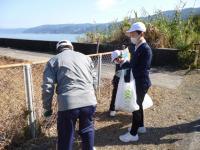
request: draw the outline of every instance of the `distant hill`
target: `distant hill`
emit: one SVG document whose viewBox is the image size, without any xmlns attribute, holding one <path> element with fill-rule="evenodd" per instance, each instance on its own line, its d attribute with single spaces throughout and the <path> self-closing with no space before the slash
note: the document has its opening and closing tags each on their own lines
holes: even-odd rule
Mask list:
<svg viewBox="0 0 200 150">
<path fill-rule="evenodd" d="M 92 24 L 86 23 L 84 24 L 70 24 L 54 25 L 44 25 L 32 28 L 30 28 L 24 31 L 24 33 L 52 33 L 57 34 L 61 33 L 72 34 L 78 34 L 85 33 L 91 31 L 96 31 L 96 29 L 103 31 L 104 30 L 109 26 L 109 23 L 101 24 Z"/>
<path fill-rule="evenodd" d="M 96 31 L 97 28 L 99 32 L 100 31 L 103 31 L 107 29 L 111 23 L 93 24 L 87 23 L 83 23 L 85 24 L 67 24 L 49 25 L 43 25 L 31 28 L 25 29 L 24 28 L 18 29 L 0 29 L 0 33 L 50 33 L 59 34 L 63 33 L 70 34 L 80 34 L 88 32 Z M 200 15 L 200 7 L 198 8 L 189 8 L 183 9 L 181 13 L 181 17 L 184 19 L 187 19 L 191 14 L 194 15 Z M 172 19 L 175 13 L 175 11 L 174 10 L 171 10 L 167 11 L 163 11 L 163 15 L 170 19 Z M 154 15 L 147 17 L 142 17 L 143 20 L 153 19 L 156 16 Z"/>
<path fill-rule="evenodd" d="M 192 15 L 200 15 L 200 7 L 198 8 L 186 8 L 181 11 L 181 15 L 182 19 L 186 20 L 187 19 Z M 170 10 L 168 11 L 163 11 L 163 15 L 167 17 L 169 19 L 173 19 L 174 16 L 176 12 L 175 10 Z M 155 17 L 155 15 L 150 16 L 153 17 Z"/>
</svg>

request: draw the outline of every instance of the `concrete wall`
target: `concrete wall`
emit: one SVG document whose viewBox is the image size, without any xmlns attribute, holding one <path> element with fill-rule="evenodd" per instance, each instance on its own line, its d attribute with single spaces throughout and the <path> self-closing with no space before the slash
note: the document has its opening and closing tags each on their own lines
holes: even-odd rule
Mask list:
<svg viewBox="0 0 200 150">
<path fill-rule="evenodd" d="M 57 53 L 55 49 L 56 47 L 57 41 L 44 41 L 34 40 L 30 40 L 14 39 L 0 38 L 0 46 L 3 47 L 8 47 L 16 49 L 27 50 L 42 52 L 47 52 L 52 54 L 56 54 Z M 92 54 L 96 53 L 97 45 L 97 44 L 79 43 L 72 43 L 74 47 L 75 50 L 81 52 L 85 54 Z M 107 52 L 117 48 L 117 46 L 111 45 L 107 45 L 103 44 L 105 45 L 100 45 L 99 49 L 99 53 Z"/>
<path fill-rule="evenodd" d="M 27 50 L 39 52 L 43 52 L 48 53 L 55 54 L 57 53 L 55 49 L 57 41 L 47 41 L 31 40 L 11 39 L 4 38 L 0 38 L 0 47 L 8 47 L 16 49 Z M 153 49 L 153 58 L 152 65 L 155 66 L 174 66 L 178 65 L 178 50 L 176 49 Z M 74 49 L 85 54 L 96 54 L 97 44 L 79 43 L 71 43 L 74 45 Z M 102 45 L 102 43 L 99 48 L 99 53 L 108 52 L 112 51 L 116 49 L 120 49 L 120 46 L 118 45 L 110 45 L 106 44 Z"/>
<path fill-rule="evenodd" d="M 151 50 L 153 51 L 153 56 L 152 65 L 155 66 L 177 66 L 179 65 L 178 58 L 178 54 L 179 50 L 175 49 L 165 48 L 157 48 L 159 49 L 155 49 Z"/>
</svg>

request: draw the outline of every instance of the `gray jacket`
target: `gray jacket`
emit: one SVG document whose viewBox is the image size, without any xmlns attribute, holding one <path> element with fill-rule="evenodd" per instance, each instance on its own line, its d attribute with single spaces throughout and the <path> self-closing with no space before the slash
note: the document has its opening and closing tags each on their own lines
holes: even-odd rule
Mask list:
<svg viewBox="0 0 200 150">
<path fill-rule="evenodd" d="M 47 110 L 51 110 L 52 102 L 52 97 L 53 99 L 55 85 L 56 85 L 56 89 L 58 104 L 58 111 L 63 111 L 71 109 L 83 107 L 97 104 L 95 93 L 96 81 L 96 74 L 93 63 L 90 57 L 78 52 L 72 51 L 74 50 L 67 49 L 57 55 L 49 60 L 44 71 L 43 77 L 42 94 L 43 104 L 43 108 Z"/>
</svg>

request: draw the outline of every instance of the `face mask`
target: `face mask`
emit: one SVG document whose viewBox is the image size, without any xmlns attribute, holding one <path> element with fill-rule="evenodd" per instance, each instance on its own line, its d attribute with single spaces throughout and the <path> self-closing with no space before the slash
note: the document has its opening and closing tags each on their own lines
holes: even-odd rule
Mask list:
<svg viewBox="0 0 200 150">
<path fill-rule="evenodd" d="M 137 43 L 137 39 L 139 38 L 131 37 L 131 41 L 134 45 L 135 44 Z"/>
<path fill-rule="evenodd" d="M 137 44 L 138 41 L 140 37 L 140 35 L 136 36 L 138 37 L 131 37 L 131 41 L 133 44 Z"/>
</svg>

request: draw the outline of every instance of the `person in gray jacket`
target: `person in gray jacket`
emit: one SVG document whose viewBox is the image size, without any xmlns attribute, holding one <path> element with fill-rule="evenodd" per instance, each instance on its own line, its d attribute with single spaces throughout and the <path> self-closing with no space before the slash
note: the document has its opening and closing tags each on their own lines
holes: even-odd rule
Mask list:
<svg viewBox="0 0 200 150">
<path fill-rule="evenodd" d="M 58 150 L 71 150 L 73 146 L 74 134 L 75 127 L 77 119 L 79 119 L 79 133 L 81 137 L 82 141 L 82 150 L 93 150 L 94 142 L 94 137 L 93 116 L 96 109 L 97 100 L 95 95 L 96 81 L 96 75 L 93 63 L 90 57 L 81 53 L 73 51 L 73 46 L 70 41 L 64 40 L 57 43 L 57 49 L 59 52 L 59 54 L 49 60 L 45 68 L 43 75 L 42 96 L 44 112 L 44 116 L 47 117 L 51 116 L 52 112 L 52 100 L 54 93 L 55 86 L 56 90 L 58 105 L 58 112 L 57 125 L 58 139 L 57 146 Z"/>
</svg>

